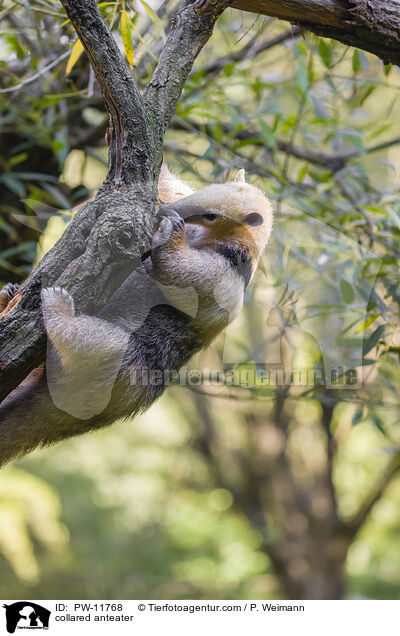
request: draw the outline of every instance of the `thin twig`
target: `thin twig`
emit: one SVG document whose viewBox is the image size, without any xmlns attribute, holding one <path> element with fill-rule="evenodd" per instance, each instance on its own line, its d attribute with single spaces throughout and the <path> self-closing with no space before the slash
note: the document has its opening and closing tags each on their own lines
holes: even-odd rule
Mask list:
<svg viewBox="0 0 400 636">
<path fill-rule="evenodd" d="M 400 136 L 393 139 L 374 145 L 342 153 L 332 154 L 310 150 L 290 142 L 279 139 L 275 139 L 276 149 L 313 164 L 321 166 L 335 173 L 344 168 L 348 162 L 361 156 L 381 151 L 400 144 Z M 223 123 L 221 125 L 222 132 L 226 133 L 239 141 L 251 141 L 256 145 L 262 146 L 266 144 L 257 131 L 245 129 L 237 131 L 229 124 Z M 206 124 L 199 124 L 188 117 L 184 122 L 178 118 L 174 118 L 172 125 L 173 128 L 179 130 L 190 130 L 210 139 L 213 132 L 210 126 Z"/>
<path fill-rule="evenodd" d="M 23 80 L 17 85 L 4 89 L 0 89 L 0 93 L 6 93 L 13 92 L 19 89 L 28 84 L 33 82 L 40 77 L 53 68 L 69 55 L 70 55 L 70 51 L 68 50 L 58 57 L 52 62 L 44 67 L 39 71 L 30 77 Z"/>
<path fill-rule="evenodd" d="M 290 39 L 295 39 L 302 33 L 302 28 L 294 27 L 268 40 L 260 41 L 259 35 L 258 35 L 239 50 L 211 61 L 202 68 L 204 79 L 208 79 L 210 75 L 214 75 L 221 71 L 228 63 L 237 62 L 241 62 L 246 59 L 250 58 L 252 59 L 259 54 L 268 50 Z M 192 72 L 195 73 L 196 69 Z"/>
</svg>

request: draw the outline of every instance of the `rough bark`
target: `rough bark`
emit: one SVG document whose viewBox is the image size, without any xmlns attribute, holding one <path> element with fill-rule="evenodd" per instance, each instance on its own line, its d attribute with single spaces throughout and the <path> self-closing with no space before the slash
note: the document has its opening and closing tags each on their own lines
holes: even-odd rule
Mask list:
<svg viewBox="0 0 400 636">
<path fill-rule="evenodd" d="M 319 35 L 335 39 L 343 43 L 374 53 L 386 63 L 400 64 L 400 0 L 251 0 L 233 0 L 231 6 L 243 10 L 262 14 L 287 20 Z"/>
<path fill-rule="evenodd" d="M 159 146 L 162 144 L 165 131 L 175 111 L 182 89 L 194 62 L 200 51 L 211 35 L 216 20 L 225 8 L 230 4 L 230 0 L 195 0 L 195 2 L 187 2 L 175 15 L 171 23 L 171 28 L 167 43 L 160 55 L 159 61 L 151 80 L 145 88 L 143 95 L 144 101 L 153 118 L 155 132 Z"/>
<path fill-rule="evenodd" d="M 16 308 L 0 321 L 0 394 L 2 399 L 36 366 L 43 361 L 46 349 L 46 336 L 43 325 L 40 304 L 41 288 L 56 284 L 67 288 L 74 298 L 79 311 L 93 312 L 105 301 L 140 261 L 140 255 L 147 243 L 152 231 L 152 217 L 147 212 L 152 210 L 152 193 L 146 182 L 142 188 L 130 186 L 120 190 L 106 188 L 91 202 L 85 205 L 67 229 L 62 238 L 29 277 L 23 287 L 22 298 Z"/>
<path fill-rule="evenodd" d="M 194 59 L 210 36 L 216 19 L 228 4 L 228 0 L 185 0 L 180 6 L 170 26 L 168 37 L 152 79 L 142 96 L 94 0 L 62 0 L 63 5 L 88 54 L 110 115 L 110 139 L 108 176 L 98 195 L 81 209 L 61 239 L 29 277 L 23 287 L 21 300 L 11 313 L 0 320 L 0 400 L 4 399 L 45 357 L 46 339 L 40 306 L 40 292 L 43 287 L 56 284 L 67 288 L 74 298 L 78 311 L 93 312 L 100 307 L 140 261 L 140 255 L 147 250 L 154 229 L 157 195 L 156 189 L 162 157 L 162 145 L 164 132 L 174 112 L 185 80 L 191 69 Z"/>
<path fill-rule="evenodd" d="M 141 251 L 147 249 L 154 224 L 157 180 L 161 162 L 163 135 L 177 104 L 182 88 L 197 55 L 210 36 L 216 19 L 228 5 L 245 10 L 280 17 L 312 31 L 373 52 L 387 62 L 400 63 L 400 0 L 247 0 L 184 0 L 171 23 L 167 41 L 152 79 L 142 96 L 94 0 L 62 0 L 67 14 L 78 33 L 88 53 L 110 114 L 111 123 L 108 177 L 98 196 L 81 210 L 61 240 L 31 275 L 23 287 L 22 299 L 14 311 L 0 321 L 0 401 L 44 358 L 46 340 L 40 312 L 40 291 L 43 285 L 64 284 L 74 296 L 78 310 L 93 311 L 104 302 L 139 260 Z"/>
<path fill-rule="evenodd" d="M 74 0 L 61 0 L 66 12 L 87 52 L 106 105 L 111 117 L 111 129 L 109 153 L 109 170 L 106 182 L 116 186 L 133 184 L 139 181 L 147 181 L 153 172 L 153 131 L 139 90 L 130 72 L 126 61 L 122 56 L 114 39 L 96 3 L 92 0 L 81 2 Z"/>
</svg>

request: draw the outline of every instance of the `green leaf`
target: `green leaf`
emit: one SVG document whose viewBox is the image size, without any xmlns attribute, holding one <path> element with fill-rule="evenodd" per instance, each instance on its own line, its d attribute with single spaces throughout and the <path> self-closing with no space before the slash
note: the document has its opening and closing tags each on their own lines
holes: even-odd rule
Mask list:
<svg viewBox="0 0 400 636">
<path fill-rule="evenodd" d="M 304 95 L 306 92 L 308 88 L 309 82 L 308 72 L 306 68 L 302 63 L 298 63 L 297 66 L 296 74 L 297 80 L 297 86 L 300 92 Z"/>
<path fill-rule="evenodd" d="M 358 409 L 357 409 L 352 418 L 352 425 L 355 425 L 359 423 L 363 418 L 363 409 L 362 407 Z"/>
<path fill-rule="evenodd" d="M 378 162 L 390 168 L 391 170 L 396 171 L 396 167 L 390 160 L 385 157 L 380 157 Z"/>
<path fill-rule="evenodd" d="M 331 48 L 325 39 L 321 38 L 319 41 L 319 53 L 321 58 L 323 62 L 327 68 L 330 68 L 332 61 L 331 52 Z"/>
<path fill-rule="evenodd" d="M 366 320 L 357 328 L 356 333 L 359 333 L 366 330 L 368 326 L 369 326 L 379 317 L 379 313 L 378 315 L 373 315 L 371 316 Z"/>
<path fill-rule="evenodd" d="M 13 35 L 6 35 L 5 38 L 9 46 L 12 50 L 12 51 L 16 53 L 18 58 L 21 59 L 25 58 L 26 54 L 25 50 L 24 49 L 21 45 L 17 37 Z"/>
<path fill-rule="evenodd" d="M 370 95 L 375 91 L 376 86 L 371 86 L 369 87 L 368 87 L 364 95 L 360 100 L 360 106 L 362 106 Z"/>
<path fill-rule="evenodd" d="M 275 136 L 272 130 L 264 120 L 260 119 L 258 122 L 260 133 L 262 138 L 267 146 L 272 148 L 276 146 Z"/>
<path fill-rule="evenodd" d="M 369 337 L 368 339 L 363 342 L 363 356 L 367 355 L 371 350 L 375 347 L 384 331 L 385 327 L 385 325 L 380 325 Z"/>
<path fill-rule="evenodd" d="M 390 63 L 384 66 L 384 72 L 385 76 L 388 76 L 390 73 L 393 67 L 394 66 Z"/>
<path fill-rule="evenodd" d="M 352 68 L 354 73 L 356 73 L 362 68 L 361 66 L 359 52 L 358 50 L 355 50 L 353 54 L 352 61 Z"/>
<path fill-rule="evenodd" d="M 166 40 L 166 36 L 164 28 L 162 22 L 156 12 L 143 0 L 141 0 L 141 2 L 144 8 L 151 20 L 155 26 L 160 36 L 163 40 L 164 41 Z"/>
<path fill-rule="evenodd" d="M 8 189 L 21 198 L 26 196 L 26 191 L 23 183 L 17 179 L 13 177 L 11 173 L 3 174 L 0 178 L 0 182 L 4 183 Z"/>
<path fill-rule="evenodd" d="M 372 139 L 378 137 L 392 128 L 392 124 L 390 123 L 386 123 L 384 124 L 378 127 L 378 128 L 370 133 L 370 139 Z"/>
<path fill-rule="evenodd" d="M 28 154 L 26 152 L 15 155 L 8 160 L 7 164 L 8 168 L 11 168 L 23 162 L 28 158 Z"/>
<path fill-rule="evenodd" d="M 217 121 L 214 128 L 213 132 L 213 136 L 216 142 L 217 141 L 218 143 L 222 143 L 222 139 L 223 139 L 221 123 L 218 121 Z"/>
<path fill-rule="evenodd" d="M 235 62 L 230 62 L 226 64 L 223 69 L 224 74 L 229 77 L 231 76 L 236 65 Z"/>
<path fill-rule="evenodd" d="M 297 182 L 300 183 L 302 183 L 304 179 L 308 172 L 308 167 L 309 167 L 307 163 L 304 163 L 304 164 L 299 171 L 297 178 Z"/>
<path fill-rule="evenodd" d="M 13 172 L 12 175 L 17 178 L 23 181 L 40 181 L 44 182 L 44 181 L 56 183 L 59 183 L 59 178 L 53 175 L 49 175 L 45 173 L 38 173 L 25 171 L 23 172 Z"/>
<path fill-rule="evenodd" d="M 340 282 L 340 286 L 342 294 L 343 297 L 346 303 L 349 304 L 353 303 L 355 298 L 355 294 L 352 286 L 347 280 L 343 279 Z"/>
<path fill-rule="evenodd" d="M 372 418 L 372 422 L 375 427 L 386 437 L 387 437 L 387 434 L 384 427 L 381 419 L 376 415 L 375 414 Z"/>
<path fill-rule="evenodd" d="M 324 102 L 313 94 L 311 94 L 311 100 L 313 104 L 316 117 L 323 121 L 326 120 L 330 119 L 330 115 L 329 112 L 325 106 Z"/>
<path fill-rule="evenodd" d="M 100 10 L 102 10 L 110 6 L 112 6 L 120 3 L 118 2 L 101 2 L 97 5 Z"/>
</svg>

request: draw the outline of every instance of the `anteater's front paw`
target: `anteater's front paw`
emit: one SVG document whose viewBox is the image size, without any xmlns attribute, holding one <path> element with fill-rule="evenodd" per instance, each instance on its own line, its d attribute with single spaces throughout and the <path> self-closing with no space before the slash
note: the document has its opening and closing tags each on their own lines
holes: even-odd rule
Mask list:
<svg viewBox="0 0 400 636">
<path fill-rule="evenodd" d="M 152 249 L 154 250 L 165 245 L 167 242 L 184 242 L 186 233 L 184 220 L 178 215 L 166 216 L 162 218 L 160 225 L 153 237 L 152 244 Z"/>
<path fill-rule="evenodd" d="M 15 283 L 11 283 L 9 282 L 1 289 L 1 293 L 6 295 L 8 298 L 8 300 L 12 300 L 20 290 L 21 288 L 20 284 Z"/>
<path fill-rule="evenodd" d="M 13 300 L 17 295 L 21 289 L 20 285 L 11 283 L 7 283 L 0 291 L 0 312 L 2 317 L 7 314 L 10 309 L 17 304 L 17 298 L 14 302 Z"/>
<path fill-rule="evenodd" d="M 41 294 L 43 313 L 44 311 L 45 318 L 52 316 L 56 316 L 68 319 L 74 318 L 75 314 L 74 301 L 70 294 L 66 290 L 59 287 L 50 287 L 42 290 Z"/>
</svg>

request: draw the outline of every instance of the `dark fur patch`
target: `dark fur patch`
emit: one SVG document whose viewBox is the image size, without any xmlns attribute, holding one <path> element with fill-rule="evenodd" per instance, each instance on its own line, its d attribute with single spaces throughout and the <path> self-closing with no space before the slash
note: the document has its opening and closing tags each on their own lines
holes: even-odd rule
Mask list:
<svg viewBox="0 0 400 636">
<path fill-rule="evenodd" d="M 222 244 L 217 247 L 217 252 L 226 258 L 237 273 L 239 275 L 244 279 L 245 287 L 247 287 L 250 281 L 252 274 L 252 260 L 247 250 L 236 246 L 232 246 L 228 244 Z"/>
</svg>

